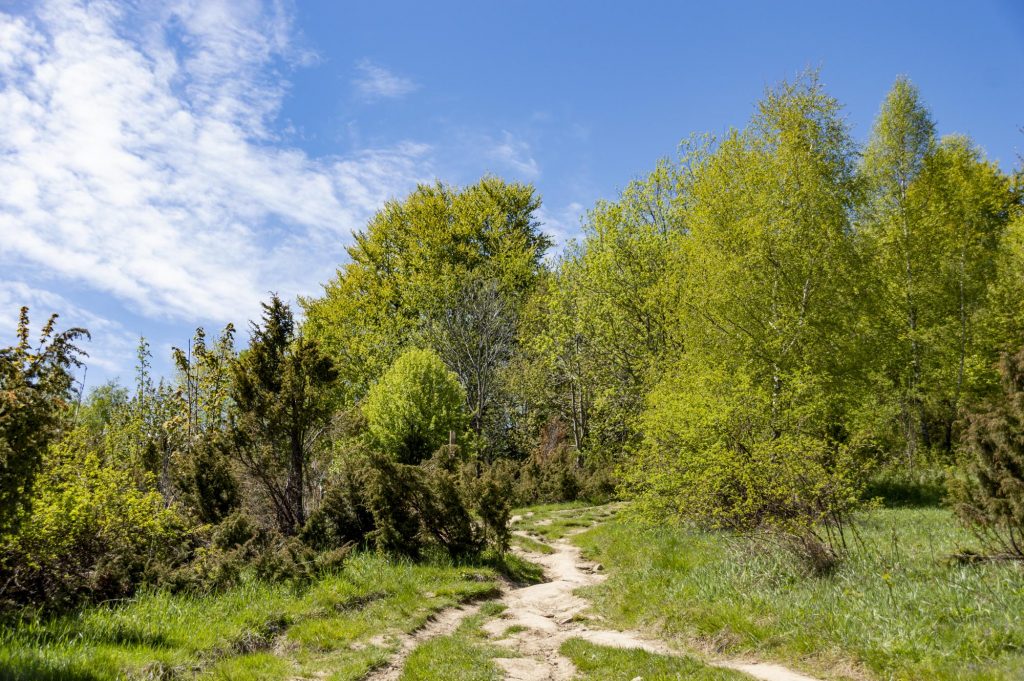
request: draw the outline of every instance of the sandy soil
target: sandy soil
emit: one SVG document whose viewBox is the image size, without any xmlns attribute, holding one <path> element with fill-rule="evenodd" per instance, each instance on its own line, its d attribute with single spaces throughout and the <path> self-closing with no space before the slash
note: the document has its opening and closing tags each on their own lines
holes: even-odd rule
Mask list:
<svg viewBox="0 0 1024 681">
<path fill-rule="evenodd" d="M 547 582 L 505 592 L 500 601 L 507 607 L 502 616 L 486 623 L 484 629 L 494 637 L 501 637 L 511 627 L 523 629 L 502 638 L 502 642 L 516 652 L 520 657 L 499 658 L 494 661 L 506 670 L 506 679 L 518 681 L 568 680 L 573 677 L 575 670 L 571 662 L 557 651 L 568 638 L 582 638 L 601 645 L 642 648 L 651 652 L 672 653 L 663 643 L 646 639 L 637 632 L 596 629 L 577 619 L 589 606 L 587 601 L 573 593 L 577 588 L 597 583 L 605 578 L 594 564 L 583 560 L 577 547 L 563 540 L 548 544 L 556 551 L 551 554 L 525 553 L 526 558 L 544 567 Z"/>
<path fill-rule="evenodd" d="M 464 619 L 476 613 L 479 609 L 479 603 L 445 610 L 432 617 L 423 627 L 411 633 L 400 637 L 398 650 L 389 661 L 387 665 L 376 670 L 366 677 L 364 681 L 397 681 L 400 677 L 405 661 L 417 645 L 433 638 L 454 633 Z M 381 646 L 386 641 L 380 640 L 370 642 Z"/>
<path fill-rule="evenodd" d="M 499 601 L 507 607 L 502 616 L 486 622 L 484 628 L 497 644 L 506 646 L 516 655 L 494 660 L 505 672 L 509 681 L 569 681 L 576 671 L 570 660 L 559 653 L 561 644 L 571 638 L 580 638 L 599 645 L 626 648 L 638 648 L 655 653 L 671 655 L 680 654 L 663 642 L 651 639 L 638 632 L 603 629 L 581 616 L 590 604 L 573 592 L 578 588 L 599 583 L 606 578 L 599 566 L 582 558 L 579 548 L 564 540 L 549 542 L 530 535 L 533 540 L 543 541 L 555 550 L 550 554 L 519 552 L 524 558 L 543 566 L 548 582 L 506 590 Z M 453 633 L 464 619 L 477 611 L 479 606 L 468 606 L 444 611 L 422 628 L 401 640 L 399 651 L 387 666 L 368 677 L 374 681 L 398 680 L 405 659 L 417 644 L 434 637 Z M 705 660 L 708 664 L 740 671 L 762 681 L 819 681 L 778 665 L 734 660 Z"/>
<path fill-rule="evenodd" d="M 571 638 L 580 638 L 599 645 L 626 648 L 639 648 L 650 652 L 670 655 L 678 653 L 663 642 L 650 639 L 639 632 L 602 629 L 578 618 L 589 607 L 588 602 L 573 592 L 580 587 L 599 583 L 606 578 L 597 565 L 582 558 L 579 548 L 564 540 L 548 543 L 555 551 L 551 554 L 524 553 L 524 557 L 544 567 L 547 582 L 506 592 L 500 601 L 507 607 L 502 617 L 487 622 L 483 628 L 494 637 L 500 637 L 512 626 L 523 629 L 504 638 L 503 642 L 518 653 L 519 657 L 499 658 L 494 661 L 506 670 L 506 678 L 515 681 L 563 681 L 573 678 L 574 668 L 570 661 L 559 653 L 560 644 Z M 732 661 L 711 661 L 713 665 L 738 670 L 763 681 L 817 681 L 778 665 Z"/>
</svg>

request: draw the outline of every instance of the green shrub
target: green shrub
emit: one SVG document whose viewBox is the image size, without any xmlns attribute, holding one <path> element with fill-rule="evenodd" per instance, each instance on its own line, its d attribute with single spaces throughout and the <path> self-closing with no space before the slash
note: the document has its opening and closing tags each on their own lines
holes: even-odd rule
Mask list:
<svg viewBox="0 0 1024 681">
<path fill-rule="evenodd" d="M 483 532 L 471 515 L 467 492 L 460 479 L 456 456 L 446 446 L 422 465 L 416 466 L 398 463 L 383 455 L 373 456 L 367 491 L 375 527 L 371 536 L 379 550 L 417 557 L 428 543 L 436 543 L 455 558 L 480 552 L 484 545 Z"/>
<path fill-rule="evenodd" d="M 508 460 L 497 460 L 485 469 L 474 485 L 473 496 L 475 509 L 483 525 L 486 540 L 502 553 L 508 550 L 510 537 L 509 523 L 514 495 L 516 465 Z"/>
<path fill-rule="evenodd" d="M 369 473 L 368 466 L 360 457 L 354 457 L 339 468 L 327 479 L 319 507 L 311 515 L 300 536 L 305 543 L 318 550 L 334 550 L 350 544 L 364 545 L 367 536 L 374 528 L 374 519 L 366 494 Z"/>
<path fill-rule="evenodd" d="M 210 543 L 213 548 L 224 550 L 229 550 L 244 546 L 261 535 L 261 530 L 248 515 L 242 512 L 235 512 L 214 528 Z"/>
<path fill-rule="evenodd" d="M 465 556 L 477 553 L 484 548 L 485 538 L 483 530 L 472 515 L 472 490 L 467 487 L 465 471 L 460 468 L 460 453 L 456 446 L 443 446 L 419 467 L 423 480 L 422 493 L 411 498 L 414 510 L 420 516 L 425 532 L 453 557 Z"/>
<path fill-rule="evenodd" d="M 82 353 L 73 343 L 81 337 L 88 337 L 87 330 L 75 328 L 55 334 L 56 315 L 52 315 L 42 330 L 38 347 L 33 348 L 29 341 L 28 307 L 21 307 L 17 331 L 18 342 L 15 346 L 0 348 L 0 536 L 15 529 L 30 506 L 33 486 L 48 446 L 58 435 L 61 429 L 61 418 L 71 397 L 72 379 L 69 369 L 81 364 L 77 357 Z"/>
<path fill-rule="evenodd" d="M 569 443 L 564 425 L 553 419 L 542 430 L 542 434 L 531 455 L 518 468 L 514 494 L 517 504 L 524 505 L 575 501 L 582 499 L 596 503 L 606 502 L 614 496 L 617 482 L 614 458 L 599 451 L 581 452 Z"/>
<path fill-rule="evenodd" d="M 1001 394 L 967 414 L 963 442 L 966 456 L 965 469 L 951 477 L 950 489 L 957 515 L 985 540 L 988 548 L 998 554 L 1019 559 L 1024 558 L 1024 347 L 1014 355 L 1006 354 L 1000 360 Z"/>
<path fill-rule="evenodd" d="M 411 349 L 402 354 L 370 390 L 363 406 L 371 438 L 379 450 L 390 455 L 402 464 L 416 464 L 432 455 L 437 449 L 449 441 L 451 431 L 461 438 L 466 426 L 464 410 L 465 392 L 456 377 L 432 350 Z"/>
<path fill-rule="evenodd" d="M 646 444 L 626 469 L 626 491 L 637 499 L 637 511 L 658 521 L 667 516 L 681 517 L 707 528 L 744 532 L 765 532 L 787 544 L 816 571 L 829 569 L 845 545 L 844 530 L 861 500 L 870 462 L 866 447 L 853 437 L 838 438 L 829 435 L 827 405 L 814 397 L 821 392 L 813 383 L 794 387 L 787 402 L 761 389 L 741 371 L 709 370 L 699 374 L 684 372 L 665 381 L 652 393 L 645 417 Z"/>
<path fill-rule="evenodd" d="M 947 475 L 944 467 L 920 464 L 913 468 L 908 468 L 906 462 L 901 458 L 875 473 L 869 480 L 863 496 L 868 500 L 879 499 L 884 506 L 892 508 L 940 506 L 945 499 L 947 491 Z"/>
<path fill-rule="evenodd" d="M 241 502 L 238 483 L 231 469 L 225 450 L 226 443 L 222 442 L 219 435 L 215 433 L 204 437 L 198 441 L 192 456 L 186 465 L 186 470 L 180 485 L 183 489 L 186 503 L 204 523 L 218 523 L 239 506 Z"/>
<path fill-rule="evenodd" d="M 96 453 L 87 449 L 82 441 L 83 433 L 80 429 L 47 451 L 31 513 L 25 520 L 18 535 L 4 538 L 0 547 L 3 571 L 11 576 L 3 596 L 7 601 L 47 603 L 57 608 L 83 601 L 129 596 L 141 583 L 152 580 L 166 565 L 184 561 L 192 545 L 190 528 L 174 506 L 168 506 L 150 479 L 147 489 L 139 489 L 132 473 L 104 464 Z"/>
<path fill-rule="evenodd" d="M 162 578 L 159 583 L 174 590 L 201 592 L 221 591 L 249 581 L 304 583 L 323 574 L 339 571 L 354 546 L 350 543 L 338 547 L 319 550 L 298 538 L 285 536 L 276 529 L 262 527 L 244 512 L 237 511 L 211 530 L 208 544 L 196 550 L 192 561 Z"/>
</svg>

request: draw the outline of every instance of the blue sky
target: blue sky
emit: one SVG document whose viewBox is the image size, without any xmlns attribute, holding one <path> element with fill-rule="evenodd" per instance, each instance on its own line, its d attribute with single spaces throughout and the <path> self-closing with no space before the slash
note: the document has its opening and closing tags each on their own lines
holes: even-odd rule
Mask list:
<svg viewBox="0 0 1024 681">
<path fill-rule="evenodd" d="M 897 75 L 906 74 L 918 85 L 942 133 L 967 133 L 1008 171 L 1024 147 L 1024 3 L 1013 0 L 962 2 L 586 2 L 422 3 L 262 2 L 255 0 L 185 0 L 122 2 L 44 1 L 0 4 L 0 340 L 11 338 L 19 305 L 30 304 L 38 324 L 50 310 L 91 329 L 89 385 L 117 376 L 129 381 L 137 336 L 149 337 L 159 366 L 165 369 L 170 346 L 185 344 L 195 326 L 245 325 L 269 290 L 287 297 L 314 293 L 344 259 L 344 247 L 382 202 L 434 178 L 464 185 L 486 172 L 534 183 L 544 199 L 544 227 L 562 241 L 577 233 L 581 214 L 599 198 L 610 198 L 693 132 L 719 133 L 743 125 L 764 89 L 811 66 L 841 103 L 856 138 L 865 138 L 883 97 Z"/>
</svg>

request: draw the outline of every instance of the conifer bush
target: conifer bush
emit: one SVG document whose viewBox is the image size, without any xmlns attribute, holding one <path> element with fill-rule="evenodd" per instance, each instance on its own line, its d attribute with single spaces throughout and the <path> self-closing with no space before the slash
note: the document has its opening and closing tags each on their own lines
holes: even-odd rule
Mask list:
<svg viewBox="0 0 1024 681">
<path fill-rule="evenodd" d="M 327 479 L 324 492 L 318 508 L 312 513 L 300 536 L 303 542 L 318 550 L 333 550 L 352 544 L 363 545 L 374 528 L 374 521 L 366 491 L 369 473 L 368 466 L 361 457 L 343 465 Z"/>
<path fill-rule="evenodd" d="M 452 454 L 446 446 L 421 466 L 398 463 L 385 456 L 373 456 L 367 491 L 375 527 L 371 535 L 378 549 L 386 552 L 418 557 L 429 543 L 437 544 L 453 557 L 472 555 L 483 549 L 485 542 L 483 530 L 472 514 L 470 496 L 460 479 L 460 475 Z"/>
<path fill-rule="evenodd" d="M 962 436 L 963 455 L 966 459 L 963 471 L 951 477 L 950 490 L 956 512 L 963 521 L 980 535 L 994 555 L 1024 560 L 1024 348 L 1013 354 L 1004 354 L 999 363 L 1001 386 L 997 395 L 966 414 L 966 427 Z"/>
<path fill-rule="evenodd" d="M 61 435 L 62 418 L 71 399 L 73 381 L 70 370 L 81 365 L 80 356 L 85 354 L 75 344 L 79 339 L 89 337 L 88 330 L 75 328 L 60 332 L 56 331 L 57 314 L 52 315 L 42 329 L 38 345 L 33 347 L 29 339 L 30 335 L 28 307 L 21 307 L 17 329 L 17 344 L 0 349 L 0 534 L 15 530 L 31 505 L 33 485 L 48 446 Z"/>
</svg>

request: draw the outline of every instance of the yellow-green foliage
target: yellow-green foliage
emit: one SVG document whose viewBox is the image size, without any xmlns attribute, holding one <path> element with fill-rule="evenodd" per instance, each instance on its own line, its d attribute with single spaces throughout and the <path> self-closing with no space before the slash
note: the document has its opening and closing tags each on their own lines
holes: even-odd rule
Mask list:
<svg viewBox="0 0 1024 681">
<path fill-rule="evenodd" d="M 432 350 L 412 348 L 401 355 L 372 388 L 363 406 L 370 434 L 376 446 L 383 452 L 394 457 L 401 463 L 415 464 L 429 456 L 448 441 L 450 432 L 454 432 L 461 440 L 466 426 L 464 409 L 465 393 L 457 378 Z"/>
<path fill-rule="evenodd" d="M 80 364 L 75 340 L 88 335 L 87 330 L 75 328 L 59 333 L 55 332 L 56 314 L 52 315 L 41 331 L 38 347 L 30 344 L 28 307 L 21 307 L 17 329 L 18 343 L 9 347 L 0 347 L 0 538 L 5 532 L 15 531 L 24 512 L 30 507 L 32 488 L 47 446 L 60 434 L 64 412 L 71 393 L 72 379 L 69 369 Z"/>
<path fill-rule="evenodd" d="M 84 597 L 117 597 L 133 591 L 147 569 L 169 558 L 181 547 L 186 528 L 183 518 L 155 489 L 154 481 L 147 477 L 139 487 L 138 475 L 104 462 L 96 451 L 85 447 L 83 429 L 79 429 L 47 451 L 31 513 L 25 520 L 19 534 L 3 539 L 1 560 L 25 593 L 9 590 L 5 595 L 12 598 L 43 597 L 52 605 Z"/>
<path fill-rule="evenodd" d="M 326 286 L 323 298 L 301 300 L 306 313 L 305 332 L 320 341 L 338 365 L 346 398 L 357 399 L 364 395 L 371 382 L 422 334 L 424 324 L 434 320 L 470 277 L 497 282 L 500 292 L 513 298 L 531 289 L 543 269 L 542 259 L 551 239 L 539 231 L 535 213 L 541 204 L 532 186 L 487 177 L 471 186 L 421 185 L 403 201 L 389 201 L 373 218 L 348 249 L 349 261 Z"/>
<path fill-rule="evenodd" d="M 858 457 L 865 443 L 848 415 L 863 397 L 866 383 L 850 333 L 860 321 L 856 246 L 847 222 L 857 195 L 851 141 L 837 105 L 812 74 L 768 92 L 746 129 L 731 132 L 712 150 L 695 158 L 686 175 L 685 208 L 679 216 L 688 231 L 671 263 L 679 295 L 678 321 L 684 352 L 676 352 L 649 393 L 641 423 L 645 440 L 626 468 L 628 488 L 639 495 L 641 511 L 680 513 L 708 525 L 746 530 L 771 529 L 806 540 L 822 529 L 840 528 L 857 500 Z"/>
<path fill-rule="evenodd" d="M 625 472 L 625 486 L 637 500 L 636 510 L 647 517 L 682 516 L 708 527 L 745 531 L 770 530 L 803 542 L 819 538 L 835 551 L 844 539 L 832 531 L 841 531 L 851 511 L 858 506 L 869 465 L 862 444 L 856 437 L 841 443 L 828 439 L 824 433 L 828 403 L 815 397 L 819 390 L 817 382 L 791 377 L 791 392 L 775 397 L 740 369 L 703 367 L 701 372 L 689 366 L 671 373 L 652 393 L 642 422 L 647 439 Z"/>
</svg>

